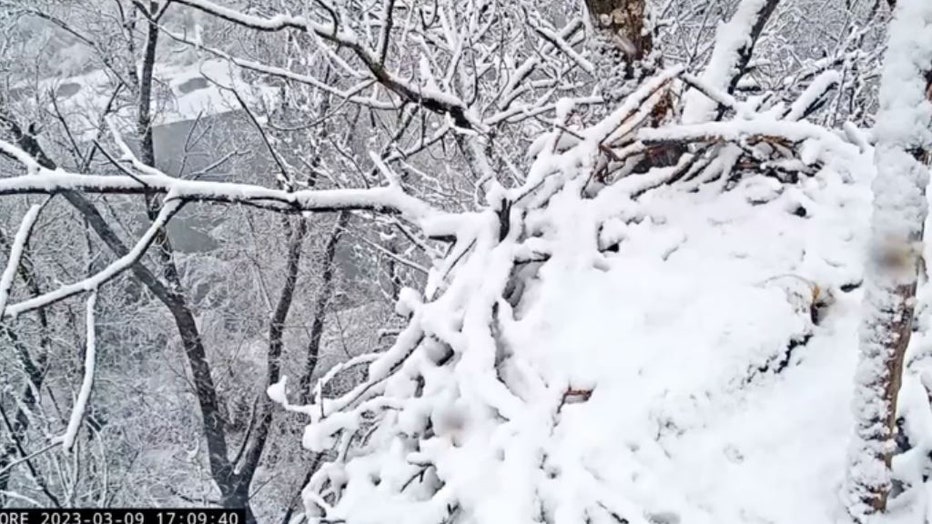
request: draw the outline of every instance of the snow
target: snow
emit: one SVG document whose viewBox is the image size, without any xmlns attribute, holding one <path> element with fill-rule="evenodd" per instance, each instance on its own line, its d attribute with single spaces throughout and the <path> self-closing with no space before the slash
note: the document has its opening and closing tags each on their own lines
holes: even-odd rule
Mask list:
<svg viewBox="0 0 932 524">
<path fill-rule="evenodd" d="M 30 235 L 41 210 L 45 206 L 38 204 L 33 204 L 25 213 L 11 245 L 6 266 L 0 277 L 0 317 L 5 309 L 18 267 Z"/>
<path fill-rule="evenodd" d="M 840 73 L 834 70 L 829 70 L 820 74 L 814 79 L 803 93 L 792 105 L 785 118 L 786 120 L 793 121 L 801 119 L 805 114 L 818 100 L 822 96 L 830 89 L 840 83 L 842 79 Z"/>
<path fill-rule="evenodd" d="M 233 9 L 227 8 L 205 0 L 183 0 L 181 3 L 216 14 L 222 18 L 240 23 L 244 25 L 264 30 L 275 30 L 283 27 L 292 26 L 296 26 L 300 27 L 309 24 L 303 17 L 298 17 L 285 14 L 279 14 L 269 18 L 264 18 L 256 16 L 252 16 Z"/>
<path fill-rule="evenodd" d="M 911 448 L 894 458 L 892 472 L 877 458 L 889 443 L 875 438 L 886 401 L 873 394 L 887 350 L 873 338 L 884 314 L 900 306 L 888 286 L 911 283 L 915 276 L 882 274 L 875 265 L 877 252 L 899 244 L 913 261 L 926 217 L 928 172 L 909 152 L 932 145 L 932 110 L 920 72 L 932 62 L 932 5 L 925 0 L 901 0 L 881 97 L 882 112 L 876 130 L 830 129 L 802 120 L 808 108 L 840 80 L 831 70 L 815 78 L 796 103 L 756 110 L 727 92 L 742 46 L 768 0 L 744 0 L 731 20 L 719 28 L 710 66 L 695 78 L 676 65 L 645 81 L 604 120 L 591 128 L 549 131 L 531 144 L 533 162 L 524 185 L 508 189 L 496 183 L 491 167 L 482 163 L 486 207 L 458 214 L 442 212 L 405 193 L 396 174 L 377 155 L 371 158 L 389 182 L 382 188 L 288 192 L 248 185 L 175 179 L 125 158 L 142 177 L 83 175 L 44 170 L 21 158 L 30 175 L 0 180 L 0 195 L 68 189 L 140 191 L 143 183 L 166 193 L 166 207 L 130 253 L 93 276 L 7 308 L 10 316 L 95 288 L 131 266 L 183 199 L 296 205 L 303 209 L 359 208 L 397 211 L 429 236 L 455 239 L 447 255 L 431 267 L 425 290 L 403 289 L 395 311 L 409 321 L 388 350 L 357 355 L 323 373 L 308 407 L 289 404 L 286 377 L 266 388 L 269 399 L 308 418 L 301 443 L 310 450 L 330 452 L 302 493 L 310 522 L 456 524 L 750 524 L 843 523 L 866 514 L 850 484 L 889 485 L 893 477 L 904 483 L 885 520 L 904 524 L 930 518 L 927 456 L 932 448 L 932 421 L 927 386 L 932 385 L 932 346 L 927 317 L 918 329 L 899 401 Z M 667 185 L 681 164 L 621 175 L 593 190 L 593 173 L 606 162 L 605 149 L 624 144 L 637 154 L 661 143 L 710 144 L 709 162 L 681 183 Z M 300 17 L 243 15 L 203 0 L 180 1 L 265 30 L 297 24 L 320 34 L 323 29 Z M 681 122 L 642 127 L 678 79 L 691 84 Z M 459 108 L 464 102 L 443 91 L 426 58 L 421 64 L 422 96 Z M 800 181 L 778 182 L 756 166 L 738 165 L 753 156 L 756 161 L 800 168 Z M 359 367 L 367 373 L 350 391 L 327 396 L 325 386 L 342 372 Z M 178 107 L 185 114 L 216 100 L 204 91 Z M 88 304 L 88 371 L 93 374 L 93 294 Z M 735 120 L 711 122 L 719 104 L 733 108 Z M 564 123 L 574 102 L 556 103 L 557 122 Z M 694 147 L 679 160 L 682 165 L 707 153 Z M 168 83 L 177 88 L 196 77 L 185 74 Z M 921 291 L 925 308 L 932 302 L 932 288 Z M 83 387 L 74 413 L 88 398 Z"/>
<path fill-rule="evenodd" d="M 288 404 L 287 395 L 287 376 L 283 376 L 278 382 L 270 385 L 267 389 L 267 396 L 274 402 L 283 405 L 283 406 Z"/>
<path fill-rule="evenodd" d="M 270 207 L 298 206 L 305 211 L 343 209 L 373 209 L 400 213 L 413 222 L 423 225 L 423 229 L 432 231 L 428 234 L 444 235 L 456 220 L 447 220 L 444 215 L 425 202 L 408 194 L 398 184 L 364 189 L 303 190 L 291 192 L 250 184 L 181 179 L 173 177 L 144 164 L 130 155 L 123 159 L 137 170 L 141 175 L 84 175 L 58 170 L 39 169 L 37 174 L 0 178 L 0 194 L 56 193 L 69 190 L 83 190 L 92 192 L 143 193 L 144 187 L 155 188 L 152 192 L 161 192 L 186 201 L 252 202 Z M 8 144 L 0 139 L 0 147 Z M 130 152 L 127 146 L 123 151 Z"/>
<path fill-rule="evenodd" d="M 334 22 L 323 24 L 316 24 L 301 16 L 295 16 L 287 14 L 278 14 L 267 18 L 247 14 L 223 6 L 207 0 L 179 0 L 179 2 L 206 12 L 212 13 L 224 19 L 232 21 L 247 27 L 250 27 L 264 31 L 273 31 L 289 27 L 300 28 L 320 34 L 346 45 L 352 46 L 358 44 L 354 34 L 341 24 L 334 28 Z"/>
<path fill-rule="evenodd" d="M 715 45 L 709 63 L 700 78 L 703 83 L 719 90 L 726 90 L 736 73 L 741 51 L 751 44 L 751 35 L 752 29 L 769 0 L 741 0 L 735 13 L 729 21 L 721 23 L 716 32 Z M 686 93 L 686 102 L 683 114 L 683 123 L 694 124 L 711 120 L 715 116 L 716 102 L 695 89 Z"/>
<path fill-rule="evenodd" d="M 457 523 L 610 523 L 622 518 L 631 523 L 779 524 L 845 521 L 841 491 L 845 477 L 847 443 L 853 430 L 852 387 L 857 360 L 857 331 L 870 208 L 873 153 L 811 123 L 752 120 L 641 130 L 641 139 L 714 135 L 737 139 L 756 132 L 806 141 L 808 161 L 819 168 L 813 177 L 786 185 L 761 175 L 748 175 L 727 192 L 718 184 L 654 186 L 670 176 L 667 168 L 622 179 L 589 200 L 582 198 L 598 140 L 619 134 L 616 124 L 637 110 L 624 105 L 603 123 L 583 133 L 583 140 L 565 152 L 553 149 L 556 133 L 541 144 L 526 184 L 539 189 L 531 198 L 524 187 L 489 193 L 523 208 L 511 214 L 507 236 L 500 240 L 498 206 L 461 218 L 449 262 L 435 266 L 427 299 L 407 290 L 400 311 L 412 317 L 393 347 L 370 364 L 369 380 L 344 397 L 317 400 L 304 410 L 312 417 L 304 442 L 314 450 L 334 447 L 347 457 L 324 465 L 305 490 L 308 513 L 357 524 L 391 522 L 434 524 L 453 514 Z M 526 260 L 529 253 L 547 256 L 517 304 L 503 301 L 515 260 Z M 640 100 L 651 98 L 667 74 L 633 95 Z M 354 432 L 367 435 L 365 447 L 350 451 Z M 616 251 L 600 251 L 621 240 Z"/>
<path fill-rule="evenodd" d="M 94 383 L 96 363 L 96 341 L 95 308 L 97 295 L 96 289 L 90 293 L 86 303 L 86 313 L 85 317 L 86 329 L 84 370 L 82 382 L 65 431 L 61 436 L 55 438 L 52 442 L 61 442 L 64 449 L 70 452 L 74 445 L 77 434 L 84 419 L 88 403 Z"/>
<path fill-rule="evenodd" d="M 157 233 L 180 208 L 183 203 L 177 199 L 175 194 L 169 192 L 166 196 L 166 202 L 150 226 L 126 255 L 119 258 L 106 267 L 82 280 L 59 287 L 51 291 L 33 297 L 8 306 L 2 312 L 0 319 L 8 316 L 15 319 L 18 315 L 84 292 L 95 292 L 99 287 L 129 268 L 144 255 L 147 249 L 153 242 Z"/>
<path fill-rule="evenodd" d="M 649 128 L 640 130 L 638 134 L 641 139 L 647 141 L 678 140 L 682 139 L 687 140 L 700 139 L 706 137 L 719 137 L 729 140 L 738 140 L 751 135 L 776 136 L 785 137 L 790 140 L 799 141 L 817 139 L 820 146 L 829 152 L 849 156 L 856 153 L 855 146 L 822 127 L 808 122 L 776 121 L 754 119 L 749 120 L 678 125 L 669 126 L 659 129 Z M 828 161 L 830 155 L 826 155 Z"/>
<path fill-rule="evenodd" d="M 247 84 L 241 80 L 235 65 L 222 58 L 215 58 L 191 64 L 158 64 L 154 71 L 157 87 L 154 124 L 160 126 L 194 119 L 198 117 L 216 115 L 240 109 L 240 105 L 229 88 L 236 87 L 248 104 L 274 92 L 274 88 L 260 83 Z M 96 118 L 88 119 L 86 115 L 101 115 L 113 93 L 114 83 L 105 71 L 98 70 L 76 76 L 39 81 L 38 92 L 56 92 L 58 109 L 79 140 L 91 140 L 95 138 L 100 123 Z M 120 116 L 132 117 L 127 107 L 119 111 Z M 54 106 L 49 102 L 48 110 L 53 112 Z"/>
<path fill-rule="evenodd" d="M 850 430 L 849 391 L 855 358 L 858 294 L 842 295 L 819 327 L 790 302 L 780 283 L 782 275 L 799 275 L 832 290 L 859 278 L 859 260 L 868 194 L 863 186 L 839 188 L 844 211 L 834 201 L 810 203 L 811 218 L 798 218 L 785 210 L 798 199 L 786 192 L 770 202 L 755 207 L 745 200 L 754 180 L 720 198 L 707 194 L 685 195 L 673 190 L 652 194 L 650 217 L 628 233 L 619 254 L 610 256 L 608 272 L 543 267 L 539 295 L 523 317 L 513 346 L 529 348 L 531 364 L 551 388 L 594 388 L 589 401 L 565 406 L 545 454 L 562 458 L 553 467 L 604 480 L 605 491 L 624 494 L 645 515 L 678 515 L 676 522 L 830 522 L 835 494 L 844 473 L 844 445 Z M 813 339 L 795 350 L 788 368 L 779 374 L 758 371 L 780 359 L 791 339 L 812 331 Z M 853 261 L 837 268 L 834 261 Z"/>
<path fill-rule="evenodd" d="M 874 181 L 874 150 L 862 131 L 850 126 L 840 134 L 811 123 L 747 114 L 736 120 L 637 129 L 637 125 L 683 68 L 671 68 L 645 83 L 604 122 L 579 132 L 580 139 L 556 146 L 563 136 L 553 131 L 534 144 L 536 159 L 523 186 L 510 189 L 489 185 L 485 210 L 447 215 L 404 193 L 388 166 L 380 166 L 390 185 L 373 189 L 283 192 L 250 185 L 181 180 L 137 168 L 146 184 L 169 193 L 161 216 L 128 255 L 91 277 L 6 308 L 13 316 L 58 299 L 96 288 L 130 266 L 182 199 L 294 202 L 306 209 L 347 206 L 395 209 L 429 235 L 456 237 L 447 257 L 432 267 L 425 293 L 405 288 L 396 310 L 410 320 L 388 351 L 359 355 L 323 375 L 309 407 L 288 404 L 285 378 L 266 390 L 272 400 L 311 419 L 302 437 L 305 448 L 336 451 L 336 458 L 314 474 L 303 495 L 308 514 L 359 524 L 393 522 L 436 524 L 454 512 L 456 523 L 551 523 L 714 524 L 843 522 L 846 516 L 842 490 L 855 415 L 850 408 L 857 363 L 858 329 L 871 197 L 894 200 L 905 195 Z M 799 161 L 815 173 L 791 185 L 749 172 L 725 192 L 723 182 L 664 185 L 674 167 L 625 176 L 592 197 L 586 190 L 602 143 L 633 136 L 642 141 L 707 140 L 737 142 L 762 135 L 799 144 Z M 39 168 L 32 174 L 0 180 L 0 192 L 38 192 L 97 186 L 137 191 L 141 182 L 129 176 L 78 175 Z M 366 380 L 341 397 L 325 398 L 322 385 L 356 364 L 369 364 Z M 907 377 L 903 407 L 915 413 L 925 407 L 919 376 Z M 893 464 L 901 478 L 922 479 L 916 451 Z M 740 150 L 727 142 L 719 155 L 721 180 L 729 178 Z M 911 490 L 895 501 L 907 516 L 923 510 L 921 490 Z M 509 298 L 513 274 L 534 268 L 519 299 Z M 894 167 L 907 160 L 881 144 L 875 153 Z M 932 421 L 917 415 L 909 422 L 919 436 Z M 928 439 L 915 438 L 917 450 L 929 449 Z M 913 214 L 892 221 L 923 219 Z"/>
<path fill-rule="evenodd" d="M 883 70 L 883 78 L 880 94 L 881 114 L 878 118 L 876 133 L 890 141 L 903 145 L 919 143 L 925 145 L 932 144 L 932 128 L 928 125 L 932 118 L 932 104 L 926 95 L 927 83 L 924 74 L 932 58 L 932 4 L 915 0 L 902 2 L 889 33 L 888 51 Z"/>
<path fill-rule="evenodd" d="M 609 270 L 602 272 L 553 264 L 543 266 L 535 302 L 512 327 L 508 345 L 520 349 L 525 369 L 549 390 L 545 405 L 525 405 L 527 418 L 511 412 L 512 427 L 489 434 L 476 427 L 449 461 L 438 464 L 439 475 L 470 495 L 475 522 L 521 522 L 534 488 L 559 490 L 536 472 L 529 478 L 514 477 L 546 457 L 547 467 L 579 481 L 561 481 L 560 486 L 578 485 L 578 492 L 558 494 L 564 505 L 552 509 L 572 523 L 589 498 L 600 496 L 587 489 L 598 480 L 609 501 L 625 500 L 630 509 L 620 514 L 636 523 L 638 515 L 678 515 L 676 522 L 828 522 L 844 467 L 844 441 L 850 431 L 849 384 L 855 360 L 857 293 L 842 296 L 822 326 L 813 327 L 807 313 L 794 308 L 781 286 L 766 281 L 782 275 L 799 275 L 833 289 L 860 278 L 858 262 L 838 266 L 836 260 L 858 261 L 869 195 L 864 186 L 840 187 L 832 198 L 812 202 L 811 219 L 798 218 L 785 210 L 796 198 L 788 191 L 762 206 L 749 203 L 746 195 L 759 181 L 753 180 L 722 198 L 703 193 L 692 195 L 670 189 L 651 196 L 652 216 L 630 231 L 621 252 L 609 257 Z M 379 492 L 347 493 L 343 503 L 356 522 L 386 522 L 386 507 L 370 502 Z M 816 336 L 793 356 L 790 367 L 778 376 L 757 370 L 780 357 L 792 337 L 812 330 Z M 593 390 L 589 401 L 565 406 L 556 418 L 553 405 L 566 388 Z M 433 417 L 470 417 L 442 410 Z M 527 485 L 526 499 L 514 495 Z"/>
<path fill-rule="evenodd" d="M 904 323 L 903 333 L 910 333 L 915 300 L 912 294 L 917 282 L 918 257 L 928 210 L 926 191 L 929 181 L 928 167 L 918 160 L 932 149 L 932 103 L 929 99 L 929 72 L 932 68 L 932 5 L 924 0 L 904 0 L 899 3 L 889 33 L 889 42 L 881 82 L 880 109 L 875 130 L 877 175 L 873 184 L 874 201 L 868 264 L 865 279 L 865 305 L 860 326 L 861 357 L 855 376 L 856 387 L 853 408 L 857 429 L 851 443 L 846 499 L 849 513 L 860 523 L 886 505 L 885 493 L 891 488 L 893 475 L 888 462 L 894 421 L 887 414 L 896 407 L 896 398 L 888 395 L 889 383 L 897 384 L 899 377 L 891 376 L 891 369 L 898 374 L 901 355 L 896 354 L 901 334 L 892 327 Z"/>
</svg>

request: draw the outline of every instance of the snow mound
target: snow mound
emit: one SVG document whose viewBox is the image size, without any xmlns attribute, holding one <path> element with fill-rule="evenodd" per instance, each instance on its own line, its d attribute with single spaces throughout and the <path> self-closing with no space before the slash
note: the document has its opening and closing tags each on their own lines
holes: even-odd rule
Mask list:
<svg viewBox="0 0 932 524">
<path fill-rule="evenodd" d="M 578 485 L 578 493 L 563 493 L 566 507 L 581 506 L 597 487 L 606 502 L 627 499 L 626 505 L 605 508 L 632 521 L 631 508 L 657 523 L 833 522 L 835 518 L 837 493 L 843 479 L 846 449 L 851 429 L 850 398 L 857 355 L 857 328 L 860 292 L 850 290 L 860 282 L 870 195 L 865 185 L 818 181 L 809 188 L 788 187 L 765 204 L 755 199 L 769 179 L 751 178 L 726 194 L 713 189 L 692 194 L 669 187 L 650 193 L 643 204 L 652 211 L 628 235 L 604 272 L 543 266 L 536 299 L 520 319 L 512 345 L 524 349 L 528 364 L 551 386 L 563 391 L 591 390 L 587 401 L 563 405 L 553 420 L 552 437 L 540 448 L 555 476 L 554 489 Z M 817 292 L 825 297 L 823 305 L 806 293 Z M 576 480 L 569 482 L 557 480 L 565 474 Z"/>
<path fill-rule="evenodd" d="M 400 371 L 375 387 L 380 393 L 354 411 L 319 419 L 307 429 L 309 446 L 333 445 L 339 429 L 367 427 L 377 412 L 385 417 L 360 450 L 324 467 L 304 492 L 310 510 L 353 523 L 442 523 L 449 513 L 460 523 L 762 523 L 832 522 L 842 515 L 838 499 L 852 423 L 851 404 L 852 378 L 857 358 L 857 332 L 862 264 L 870 207 L 869 173 L 843 177 L 828 167 L 798 184 L 785 185 L 763 176 L 751 176 L 724 193 L 715 183 L 691 190 L 675 185 L 657 187 L 625 211 L 612 236 L 622 241 L 595 259 L 572 247 L 573 237 L 587 238 L 591 222 L 571 198 L 564 205 L 558 192 L 536 226 L 557 243 L 510 317 L 503 302 L 497 302 L 496 381 L 482 372 L 483 347 L 472 342 L 468 352 L 453 345 L 455 366 L 436 365 L 447 357 L 408 358 Z M 461 330 L 473 342 L 483 339 L 470 331 L 470 305 L 456 303 L 466 311 Z M 496 281 L 496 257 L 489 256 L 481 281 Z M 333 506 L 317 492 L 340 489 L 338 503 Z M 547 220 L 562 220 L 565 238 Z M 376 361 L 369 375 L 381 373 Z"/>
</svg>

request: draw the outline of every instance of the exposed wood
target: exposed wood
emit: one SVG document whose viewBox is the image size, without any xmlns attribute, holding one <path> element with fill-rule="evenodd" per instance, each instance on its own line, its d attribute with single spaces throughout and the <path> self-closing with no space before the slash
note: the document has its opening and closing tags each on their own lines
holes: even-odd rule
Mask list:
<svg viewBox="0 0 932 524">
<path fill-rule="evenodd" d="M 845 499 L 852 521 L 861 524 L 874 521 L 874 516 L 887 510 L 893 482 L 892 469 L 899 392 L 902 385 L 905 354 L 911 337 L 916 305 L 916 293 L 922 260 L 924 224 L 928 211 L 926 188 L 929 179 L 928 164 L 932 147 L 928 139 L 928 107 L 924 102 L 932 102 L 932 63 L 922 63 L 922 54 L 915 51 L 928 47 L 922 40 L 932 28 L 932 19 L 924 4 L 927 0 L 903 0 L 890 26 L 890 36 L 880 92 L 881 107 L 877 119 L 877 143 L 875 153 L 876 177 L 873 183 L 874 196 L 871 239 L 866 270 L 864 303 L 860 334 L 860 358 L 855 377 L 855 433 L 849 460 Z"/>
</svg>

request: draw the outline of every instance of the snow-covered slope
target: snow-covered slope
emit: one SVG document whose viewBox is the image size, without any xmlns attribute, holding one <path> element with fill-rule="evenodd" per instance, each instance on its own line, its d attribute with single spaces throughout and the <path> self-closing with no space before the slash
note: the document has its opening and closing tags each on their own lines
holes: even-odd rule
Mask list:
<svg viewBox="0 0 932 524">
<path fill-rule="evenodd" d="M 154 121 L 158 126 L 197 119 L 199 115 L 203 117 L 239 110 L 240 106 L 231 90 L 236 87 L 247 102 L 259 102 L 258 98 L 272 94 L 275 89 L 259 82 L 245 83 L 236 70 L 223 60 L 213 59 L 194 64 L 160 64 L 155 68 L 156 90 Z M 68 78 L 43 80 L 38 83 L 37 90 L 41 93 L 55 93 L 57 109 L 53 107 L 50 101 L 43 101 L 49 111 L 59 111 L 81 140 L 90 140 L 95 137 L 100 124 L 98 117 L 88 118 L 87 115 L 98 115 L 103 113 L 114 93 L 115 80 L 104 70 L 95 70 L 84 74 Z M 15 103 L 32 103 L 25 95 L 34 91 L 27 84 L 14 88 L 14 95 L 19 94 L 21 99 L 14 98 Z M 130 108 L 115 104 L 119 114 L 127 113 Z"/>
</svg>

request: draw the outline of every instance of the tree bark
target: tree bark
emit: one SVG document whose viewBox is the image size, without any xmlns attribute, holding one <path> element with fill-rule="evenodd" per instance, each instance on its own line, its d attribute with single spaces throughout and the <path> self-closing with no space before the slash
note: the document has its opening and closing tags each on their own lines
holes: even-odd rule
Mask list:
<svg viewBox="0 0 932 524">
<path fill-rule="evenodd" d="M 286 222 L 289 242 L 285 279 L 269 327 L 269 347 L 267 357 L 266 387 L 276 383 L 281 379 L 281 358 L 284 347 L 284 337 L 285 323 L 292 304 L 298 280 L 303 244 L 308 229 L 306 220 L 299 216 L 292 222 Z M 267 395 L 263 394 L 259 409 L 258 421 L 253 434 L 245 444 L 245 453 L 239 469 L 240 482 L 247 488 L 251 484 L 267 442 L 273 420 L 275 404 Z"/>
<path fill-rule="evenodd" d="M 308 402 L 311 398 L 310 392 L 313 376 L 317 365 L 322 337 L 325 324 L 326 310 L 333 292 L 333 280 L 335 272 L 335 263 L 336 249 L 340 239 L 349 221 L 350 214 L 344 211 L 339 214 L 325 248 L 322 264 L 322 283 L 320 291 L 315 302 L 310 337 L 306 354 L 305 368 L 299 383 L 302 402 Z"/>
<path fill-rule="evenodd" d="M 860 361 L 856 376 L 854 407 L 856 428 L 850 452 L 845 499 L 850 516 L 856 523 L 864 523 L 874 514 L 885 511 L 891 487 L 891 465 L 897 406 L 897 396 L 902 380 L 904 358 L 911 334 L 924 224 L 927 213 L 925 191 L 929 178 L 927 165 L 932 147 L 932 95 L 932 8 L 926 0 L 902 0 L 889 30 L 889 42 L 881 86 L 875 157 L 877 172 L 873 185 L 874 197 L 870 248 L 865 280 L 865 304 L 860 333 Z"/>
<path fill-rule="evenodd" d="M 634 63 L 646 57 L 653 49 L 652 34 L 646 29 L 646 0 L 585 0 L 594 27 L 599 34 L 608 41 L 613 42 L 618 49 L 622 52 L 630 63 Z"/>
<path fill-rule="evenodd" d="M 202 418 L 202 428 L 207 444 L 208 458 L 211 474 L 221 493 L 222 506 L 229 508 L 245 508 L 247 513 L 247 524 L 255 523 L 248 499 L 249 482 L 236 471 L 228 453 L 227 437 L 219 406 L 219 401 L 211 370 L 196 321 L 182 289 L 179 273 L 174 262 L 174 251 L 166 231 L 162 229 L 157 234 L 154 243 L 163 278 L 168 282 L 168 296 L 160 299 L 169 309 L 175 321 L 190 368 Z M 137 129 L 140 140 L 140 161 L 151 167 L 155 167 L 156 160 L 154 147 L 151 110 L 153 77 L 156 60 L 159 28 L 154 18 L 159 9 L 159 3 L 153 0 L 149 4 L 147 31 L 138 86 Z M 147 194 L 147 211 L 151 220 L 156 215 L 161 204 L 157 196 Z"/>
</svg>

